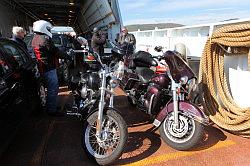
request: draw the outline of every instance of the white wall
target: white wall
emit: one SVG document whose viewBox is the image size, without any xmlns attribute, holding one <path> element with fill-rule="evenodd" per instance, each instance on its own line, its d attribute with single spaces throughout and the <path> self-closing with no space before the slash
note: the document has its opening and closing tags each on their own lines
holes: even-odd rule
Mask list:
<svg viewBox="0 0 250 166">
<path fill-rule="evenodd" d="M 199 63 L 197 63 L 197 59 L 199 60 L 202 55 L 203 50 L 208 37 L 212 32 L 220 27 L 225 25 L 246 23 L 250 23 L 250 19 L 244 19 L 240 20 L 210 24 L 201 25 L 193 26 L 181 27 L 169 29 L 164 29 L 158 30 L 158 29 L 147 31 L 142 31 L 130 32 L 135 35 L 137 42 L 137 51 L 140 50 L 147 51 L 155 55 L 159 54 L 154 51 L 154 47 L 158 45 L 163 46 L 165 50 L 174 50 L 176 44 L 181 43 L 186 46 L 186 52 L 187 56 L 193 60 L 194 64 L 192 64 L 194 70 L 199 70 Z M 250 73 L 248 69 L 248 64 L 247 55 L 243 55 L 239 56 L 227 56 L 225 63 L 225 71 L 226 71 L 232 95 L 236 102 L 239 106 L 244 107 L 250 107 Z"/>
<path fill-rule="evenodd" d="M 248 56 L 246 55 L 238 55 L 236 56 L 226 56 L 225 61 L 225 69 L 232 95 L 236 102 L 239 106 L 244 107 L 250 107 L 250 73 L 248 69 Z"/>
</svg>

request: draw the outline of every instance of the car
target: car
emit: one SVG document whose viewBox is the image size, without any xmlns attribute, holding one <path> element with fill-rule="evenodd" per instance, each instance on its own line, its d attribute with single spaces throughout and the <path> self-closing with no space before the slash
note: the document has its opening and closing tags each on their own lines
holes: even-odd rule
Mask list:
<svg viewBox="0 0 250 166">
<path fill-rule="evenodd" d="M 4 106 L 5 104 L 10 105 L 8 103 L 5 99 L 9 100 L 13 98 L 8 95 L 13 94 L 15 94 L 13 99 L 17 99 L 18 98 L 23 99 L 21 90 L 25 90 L 25 93 L 29 92 L 33 92 L 34 89 L 29 89 L 31 88 L 35 88 L 39 74 L 36 63 L 31 57 L 28 52 L 24 49 L 17 43 L 11 40 L 3 38 L 1 38 L 0 41 L 0 54 L 1 58 L 0 75 L 0 80 L 1 84 L 0 89 L 1 89 L 0 106 Z M 15 92 L 19 92 L 16 95 Z M 25 96 L 27 96 L 26 93 Z"/>
<path fill-rule="evenodd" d="M 56 47 L 63 52 L 67 53 L 70 49 L 74 49 L 75 47 L 73 43 L 73 39 L 68 36 L 64 34 L 53 34 L 52 39 Z M 69 79 L 69 65 L 66 60 L 60 59 L 59 60 L 59 66 L 57 70 L 58 74 L 59 81 L 60 83 L 67 82 Z M 33 38 L 34 34 L 29 34 L 25 36 L 24 41 L 27 45 L 29 54 L 33 57 L 32 58 L 36 59 L 36 57 L 31 43 Z"/>
<path fill-rule="evenodd" d="M 17 43 L 11 40 L 3 38 L 0 38 L 0 115 L 0 133 L 1 131 L 0 140 L 0 153 L 3 148 L 5 140 L 7 140 L 11 134 L 16 129 L 18 125 L 32 109 L 31 107 L 35 108 L 35 99 L 39 99 L 38 86 L 39 74 L 36 63 L 31 57 L 27 51 L 21 46 Z"/>
</svg>

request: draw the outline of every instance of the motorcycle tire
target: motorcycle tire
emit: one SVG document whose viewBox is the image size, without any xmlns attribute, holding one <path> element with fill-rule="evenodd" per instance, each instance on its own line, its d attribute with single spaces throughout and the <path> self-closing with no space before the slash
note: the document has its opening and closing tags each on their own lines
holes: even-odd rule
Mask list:
<svg viewBox="0 0 250 166">
<path fill-rule="evenodd" d="M 92 159 L 96 161 L 98 165 L 108 165 L 112 163 L 118 159 L 122 154 L 123 151 L 126 144 L 128 135 L 127 126 L 121 115 L 113 109 L 109 108 L 108 108 L 104 111 L 104 115 L 103 117 L 104 121 L 103 126 L 105 128 L 105 132 L 101 133 L 107 137 L 102 142 L 98 142 L 97 137 L 96 139 L 95 133 L 96 121 L 98 116 L 98 112 L 97 111 L 92 114 L 84 121 L 83 130 L 83 137 L 82 141 L 83 145 L 83 148 L 88 156 Z M 114 144 L 118 145 L 112 150 L 110 154 L 105 154 L 105 148 L 109 148 L 110 147 Z M 114 121 L 114 125 L 111 132 L 111 124 L 108 128 L 110 131 L 106 131 L 107 124 L 108 120 L 109 121 L 113 122 L 111 123 L 112 125 Z M 117 140 L 117 134 L 113 133 L 116 128 L 117 126 L 119 134 L 119 138 Z M 111 143 L 111 139 L 112 141 L 115 136 L 115 141 Z M 112 138 L 108 139 L 110 136 Z M 109 145 L 104 145 L 107 143 Z M 110 141 L 106 142 L 108 140 L 107 139 Z M 90 130 L 93 129 L 92 131 Z"/>
<path fill-rule="evenodd" d="M 178 129 L 174 129 L 175 127 L 173 126 L 174 122 L 173 116 L 173 112 L 171 112 L 164 120 L 159 128 L 160 134 L 165 143 L 167 144 L 174 149 L 183 151 L 186 150 L 190 150 L 196 147 L 201 142 L 204 137 L 204 125 L 185 115 L 181 113 L 179 115 L 179 122 L 180 128 Z"/>
</svg>

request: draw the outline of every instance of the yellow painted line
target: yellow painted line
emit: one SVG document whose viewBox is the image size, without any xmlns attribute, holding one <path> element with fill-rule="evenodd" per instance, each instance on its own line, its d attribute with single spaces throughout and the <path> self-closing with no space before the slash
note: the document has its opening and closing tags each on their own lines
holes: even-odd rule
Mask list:
<svg viewBox="0 0 250 166">
<path fill-rule="evenodd" d="M 220 142 L 213 146 L 213 147 L 206 149 L 198 151 L 193 151 L 183 152 L 183 151 L 172 153 L 162 155 L 154 157 L 144 159 L 144 160 L 139 161 L 129 164 L 125 165 L 128 166 L 144 166 L 146 165 L 155 164 L 168 161 L 169 160 L 173 160 L 182 157 L 190 156 L 199 153 L 209 151 L 216 149 L 217 149 L 230 146 L 236 144 L 236 143 L 230 140 L 225 141 L 221 142 Z"/>
</svg>

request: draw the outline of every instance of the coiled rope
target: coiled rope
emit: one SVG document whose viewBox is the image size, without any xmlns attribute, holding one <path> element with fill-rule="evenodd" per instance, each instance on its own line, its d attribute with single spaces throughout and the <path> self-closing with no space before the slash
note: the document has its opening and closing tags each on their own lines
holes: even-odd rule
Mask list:
<svg viewBox="0 0 250 166">
<path fill-rule="evenodd" d="M 236 134 L 248 137 L 250 136 L 250 108 L 242 108 L 236 104 L 229 90 L 228 82 L 226 76 L 224 69 L 224 62 L 225 54 L 229 47 L 236 48 L 241 48 L 249 50 L 250 46 L 250 24 L 243 24 L 239 25 L 232 25 L 223 27 L 215 31 L 212 35 L 207 41 L 205 46 L 201 60 L 200 67 L 199 79 L 202 86 L 203 99 L 203 104 L 204 110 L 211 120 L 220 127 Z M 248 53 L 248 65 L 250 70 L 250 56 Z"/>
</svg>

